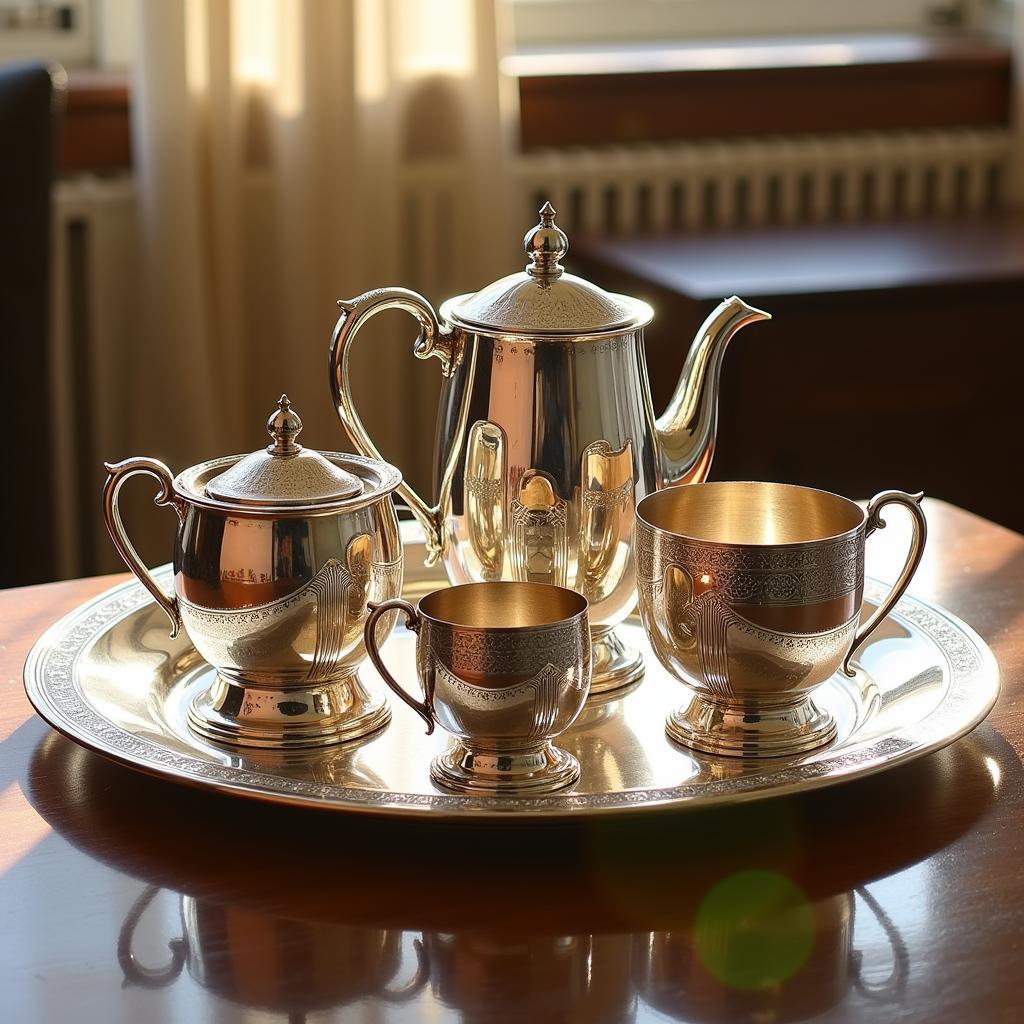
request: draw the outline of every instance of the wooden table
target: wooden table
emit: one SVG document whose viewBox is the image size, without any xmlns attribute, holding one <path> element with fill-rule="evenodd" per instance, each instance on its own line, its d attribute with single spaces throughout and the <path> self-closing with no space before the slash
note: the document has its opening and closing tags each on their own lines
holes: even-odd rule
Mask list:
<svg viewBox="0 0 1024 1024">
<path fill-rule="evenodd" d="M 110 577 L 0 592 L 0 907 L 0 1019 L 13 1022 L 86 1021 L 647 1021 L 1018 1021 L 1024 1018 L 1021 988 L 1024 947 L 1024 717 L 1024 605 L 1024 538 L 951 506 L 929 500 L 930 545 L 914 589 L 973 623 L 994 650 L 1002 670 L 1003 694 L 986 724 L 944 751 L 879 776 L 818 792 L 724 810 L 573 829 L 411 827 L 239 801 L 144 777 L 85 751 L 51 731 L 32 713 L 20 686 L 23 660 L 34 639 L 56 618 L 115 581 Z M 700 965 L 709 938 L 707 893 L 724 881 L 796 892 L 795 903 L 767 913 L 747 932 L 751 971 L 721 982 Z M 889 528 L 869 543 L 869 573 L 895 575 L 901 537 L 894 512 Z M 752 991 L 741 986 L 766 977 L 775 983 Z M 809 926 L 814 941 L 798 956 Z"/>
</svg>

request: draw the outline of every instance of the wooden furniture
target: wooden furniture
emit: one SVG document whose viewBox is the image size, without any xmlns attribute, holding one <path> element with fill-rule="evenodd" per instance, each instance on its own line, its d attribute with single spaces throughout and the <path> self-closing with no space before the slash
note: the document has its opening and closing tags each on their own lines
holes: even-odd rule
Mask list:
<svg viewBox="0 0 1024 1024">
<path fill-rule="evenodd" d="M 12 1021 L 237 1019 L 255 1007 L 270 1012 L 259 1020 L 347 1020 L 578 1021 L 803 1019 L 824 1012 L 830 1021 L 1013 1021 L 1020 1015 L 1019 948 L 1024 921 L 1024 877 L 1018 867 L 1024 818 L 1024 638 L 1024 537 L 938 501 L 927 501 L 931 538 L 913 589 L 962 616 L 982 633 L 1000 661 L 1004 690 L 990 718 L 971 735 L 932 756 L 878 776 L 799 797 L 596 828 L 472 829 L 472 860 L 452 862 L 450 833 L 239 801 L 154 780 L 107 762 L 50 731 L 26 704 L 19 676 L 30 644 L 54 619 L 115 581 L 109 577 L 0 592 L 0 904 L 5 909 L 0 972 L 5 1018 Z M 745 938 L 780 971 L 776 984 L 753 992 L 718 981 L 699 962 L 721 906 L 706 895 L 726 878 L 746 885 L 768 877 L 798 898 L 767 912 L 768 926 Z M 896 513 L 869 552 L 868 571 L 883 576 L 897 572 L 903 543 Z M 813 942 L 792 956 L 794 920 L 811 926 Z"/>
<path fill-rule="evenodd" d="M 866 495 L 885 488 L 921 489 L 1023 531 L 1024 512 L 1009 477 L 1024 460 L 1024 434 L 1019 425 L 1019 384 L 1024 366 L 1024 221 L 1004 215 L 988 219 L 795 227 L 753 231 L 573 240 L 567 267 L 608 288 L 640 296 L 654 304 L 657 316 L 645 335 L 656 412 L 663 408 L 677 377 L 681 351 L 703 318 L 725 294 L 737 294 L 772 313 L 774 320 L 739 334 L 724 360 L 718 446 L 712 479 L 771 479 L 821 486 L 849 495 Z"/>
<path fill-rule="evenodd" d="M 8 446 L 5 464 L 4 521 L 13 524 L 8 536 L 22 540 L 11 544 L 0 564 L 0 587 L 53 579 L 55 564 L 52 540 L 54 523 L 49 411 L 52 400 L 50 393 L 51 205 L 50 188 L 54 173 L 54 89 L 50 71 L 39 63 L 17 63 L 0 68 L 0 139 L 5 140 L 0 165 L 0 337 L 7 422 L 19 440 Z M 47 540 L 30 543 L 29 536 Z"/>
<path fill-rule="evenodd" d="M 108 173 L 130 169 L 132 164 L 129 77 L 127 73 L 81 69 L 72 71 L 69 76 L 66 115 L 63 119 L 60 152 L 60 171 L 65 174 L 80 172 Z"/>
<path fill-rule="evenodd" d="M 831 37 L 666 41 L 607 47 L 544 46 L 506 57 L 502 68 L 519 78 L 520 139 L 524 148 L 577 145 L 599 145 L 779 134 L 827 133 L 995 125 L 1008 123 L 1012 90 L 1012 54 L 1006 43 L 968 35 L 846 34 Z"/>
</svg>

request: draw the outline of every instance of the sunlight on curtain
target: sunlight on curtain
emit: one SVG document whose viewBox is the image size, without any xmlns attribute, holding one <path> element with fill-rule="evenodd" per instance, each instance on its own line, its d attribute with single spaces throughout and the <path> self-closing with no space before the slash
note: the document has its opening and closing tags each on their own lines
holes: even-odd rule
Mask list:
<svg viewBox="0 0 1024 1024">
<path fill-rule="evenodd" d="M 491 0 L 359 0 L 187 0 L 182 4 L 139 3 L 139 43 L 132 117 L 140 227 L 142 283 L 136 361 L 124 369 L 124 407 L 105 411 L 124 424 L 125 452 L 158 455 L 177 470 L 203 458 L 260 447 L 265 416 L 281 391 L 288 391 L 305 422 L 303 442 L 322 450 L 349 447 L 329 398 L 325 359 L 338 299 L 381 285 L 418 286 L 404 271 L 410 238 L 405 191 L 427 161 L 454 166 L 461 182 L 444 259 L 459 290 L 471 290 L 510 270 L 507 213 L 515 207 L 508 168 L 515 103 L 497 68 L 504 38 L 504 11 Z M 384 454 L 429 494 L 437 367 L 417 367 L 411 355 L 414 327 L 406 318 L 385 316 L 371 324 L 356 355 L 364 418 Z"/>
<path fill-rule="evenodd" d="M 242 83 L 257 83 L 264 86 L 271 86 L 275 79 L 277 50 L 275 39 L 277 16 L 277 0 L 233 0 L 231 5 L 235 75 Z"/>
<path fill-rule="evenodd" d="M 472 0 L 435 0 L 428 4 L 411 0 L 401 3 L 401 14 L 398 25 L 401 51 L 408 55 L 400 71 L 405 77 L 414 78 L 430 74 L 465 76 L 473 71 L 475 48 L 475 12 Z"/>
</svg>

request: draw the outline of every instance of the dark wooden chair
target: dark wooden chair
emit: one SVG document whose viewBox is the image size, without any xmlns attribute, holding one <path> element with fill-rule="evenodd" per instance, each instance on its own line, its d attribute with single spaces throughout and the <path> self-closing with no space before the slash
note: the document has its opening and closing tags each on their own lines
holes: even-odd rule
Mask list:
<svg viewBox="0 0 1024 1024">
<path fill-rule="evenodd" d="M 0 588 L 51 580 L 55 570 L 50 446 L 48 366 L 50 301 L 51 187 L 55 168 L 54 87 L 49 69 L 39 63 L 0 66 L 0 136 L 4 150 L 0 162 L 0 343 L 3 355 L 4 451 L 3 486 L 3 553 L 0 557 Z"/>
</svg>

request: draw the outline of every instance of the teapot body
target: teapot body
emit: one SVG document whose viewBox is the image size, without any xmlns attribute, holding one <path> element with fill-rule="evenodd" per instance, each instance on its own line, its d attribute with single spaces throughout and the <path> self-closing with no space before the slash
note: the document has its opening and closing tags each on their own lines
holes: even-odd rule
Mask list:
<svg viewBox="0 0 1024 1024">
<path fill-rule="evenodd" d="M 645 362 L 642 328 L 588 339 L 489 335 L 452 326 L 456 357 L 443 385 L 437 422 L 435 485 L 442 559 L 452 584 L 498 580 L 543 582 L 573 589 L 588 598 L 594 632 L 609 630 L 630 612 L 636 597 L 633 546 L 636 502 L 658 487 L 657 442 Z"/>
</svg>

